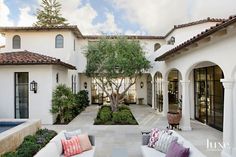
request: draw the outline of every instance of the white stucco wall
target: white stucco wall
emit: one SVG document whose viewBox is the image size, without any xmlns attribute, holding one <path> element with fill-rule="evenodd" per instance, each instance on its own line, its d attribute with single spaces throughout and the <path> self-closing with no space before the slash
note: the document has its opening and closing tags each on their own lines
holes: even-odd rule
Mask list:
<svg viewBox="0 0 236 157">
<path fill-rule="evenodd" d="M 0 109 L 1 107 L 0 114 L 1 118 L 14 118 L 14 72 L 29 72 L 29 83 L 34 80 L 38 83 L 38 90 L 36 94 L 31 91 L 29 91 L 29 118 L 33 119 L 36 118 L 42 119 L 41 120 L 43 124 L 48 124 L 52 123 L 52 116 L 49 112 L 49 106 L 51 103 L 52 86 L 50 85 L 52 84 L 51 73 L 52 71 L 50 66 L 0 66 L 0 79 L 1 77 L 0 86 L 0 95 L 1 99 L 0 104 Z"/>
<path fill-rule="evenodd" d="M 208 28 L 212 27 L 210 26 L 214 26 L 218 23 L 216 22 L 207 22 L 205 23 L 199 24 L 191 26 L 175 29 L 172 33 L 167 36 L 166 41 L 168 41 L 172 36 L 175 37 L 175 45 L 178 45 L 182 43 L 196 35 L 205 30 Z"/>
<path fill-rule="evenodd" d="M 137 98 L 136 102 L 139 103 L 138 100 L 139 98 L 143 98 L 143 103 L 146 104 L 147 104 L 147 75 L 149 74 L 143 74 L 140 78 L 139 76 L 137 80 L 136 81 L 136 85 L 135 83 L 136 89 L 136 100 Z M 140 83 L 143 82 L 143 88 L 140 87 Z"/>
<path fill-rule="evenodd" d="M 44 65 L 16 66 L 0 66 L 0 79 L 1 77 L 0 86 L 0 109 L 1 107 L 0 114 L 0 118 L 14 118 L 14 72 L 29 72 L 29 83 L 34 80 L 38 83 L 38 89 L 37 93 L 33 93 L 29 88 L 29 119 L 41 119 L 42 124 L 53 124 L 53 117 L 49 110 L 51 109 L 52 92 L 56 85 L 55 73 L 59 72 L 60 79 L 60 83 L 67 83 L 67 69 L 59 66 Z"/>
<path fill-rule="evenodd" d="M 80 84 L 79 82 L 80 86 L 79 90 L 87 90 L 88 91 L 90 103 L 91 103 L 91 99 L 92 101 L 91 96 L 91 90 L 92 82 L 92 78 L 87 77 L 83 72 L 83 74 L 79 74 L 79 80 Z M 87 89 L 84 88 L 84 84 L 86 81 L 87 85 Z"/>
<path fill-rule="evenodd" d="M 151 73 L 154 74 L 158 71 L 161 72 L 166 81 L 168 74 L 169 70 L 174 69 L 178 69 L 181 73 L 184 80 L 191 80 L 190 87 L 190 91 L 191 115 L 192 119 L 194 115 L 193 82 L 193 76 L 191 73 L 194 68 L 207 67 L 207 66 L 218 65 L 222 70 L 224 74 L 224 78 L 231 79 L 235 77 L 234 70 L 236 66 L 235 58 L 236 58 L 236 30 L 232 28 L 228 30 L 227 35 L 221 36 L 217 36 L 213 35 L 210 42 L 200 44 L 200 46 L 192 49 L 184 53 L 178 55 L 173 58 L 171 58 L 164 62 L 155 62 Z M 156 57 L 160 55 L 157 53 Z M 234 88 L 234 94 L 236 89 Z M 234 100 L 235 103 L 235 97 Z"/>
<path fill-rule="evenodd" d="M 27 50 L 33 52 L 42 54 L 57 58 L 69 63 L 70 63 L 70 59 L 71 55 L 74 51 L 74 35 L 69 31 L 38 31 L 31 32 L 19 31 L 17 32 L 8 32 L 5 34 L 6 42 L 6 47 L 1 51 L 4 52 L 22 51 Z M 19 35 L 21 38 L 21 49 L 13 49 L 12 46 L 12 39 L 14 35 Z M 63 35 L 64 39 L 64 48 L 55 48 L 55 36 L 59 34 Z"/>
</svg>

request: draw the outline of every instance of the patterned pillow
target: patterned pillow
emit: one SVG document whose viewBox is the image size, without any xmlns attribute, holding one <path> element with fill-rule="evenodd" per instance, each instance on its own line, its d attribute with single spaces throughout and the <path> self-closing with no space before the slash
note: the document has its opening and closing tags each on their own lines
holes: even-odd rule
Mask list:
<svg viewBox="0 0 236 157">
<path fill-rule="evenodd" d="M 177 141 L 178 139 L 178 137 L 168 134 L 170 133 L 165 132 L 161 134 L 160 135 L 158 141 L 156 142 L 154 147 L 155 149 L 164 153 L 166 153 L 172 141 Z"/>
<path fill-rule="evenodd" d="M 76 136 L 74 137 L 69 140 L 65 140 L 63 139 L 61 140 L 64 152 L 64 156 L 67 157 L 74 156 L 72 155 L 80 154 L 82 151 L 82 147 L 81 149 L 79 137 Z"/>
<path fill-rule="evenodd" d="M 150 137 L 149 141 L 148 146 L 149 147 L 153 148 L 155 144 L 159 137 L 160 130 L 157 128 L 155 128 L 151 130 Z"/>
<path fill-rule="evenodd" d="M 74 131 L 68 132 L 64 132 L 64 134 L 67 140 L 71 139 L 72 137 L 77 136 L 81 134 L 81 130 L 79 129 Z"/>
</svg>

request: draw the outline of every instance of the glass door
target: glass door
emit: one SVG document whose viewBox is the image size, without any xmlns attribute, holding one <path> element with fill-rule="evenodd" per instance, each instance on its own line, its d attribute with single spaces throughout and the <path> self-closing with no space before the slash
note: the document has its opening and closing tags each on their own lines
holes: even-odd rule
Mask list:
<svg viewBox="0 0 236 157">
<path fill-rule="evenodd" d="M 200 68 L 194 70 L 194 74 L 195 94 L 195 118 L 198 120 L 219 130 L 223 130 L 223 114 L 224 106 L 223 108 L 224 100 L 224 90 L 221 82 L 220 81 L 223 77 L 223 73 L 219 66 L 212 66 L 210 67 Z"/>
<path fill-rule="evenodd" d="M 29 85 L 28 81 L 29 83 L 28 73 L 26 72 L 16 72 L 15 75 L 15 118 L 29 118 Z"/>
</svg>

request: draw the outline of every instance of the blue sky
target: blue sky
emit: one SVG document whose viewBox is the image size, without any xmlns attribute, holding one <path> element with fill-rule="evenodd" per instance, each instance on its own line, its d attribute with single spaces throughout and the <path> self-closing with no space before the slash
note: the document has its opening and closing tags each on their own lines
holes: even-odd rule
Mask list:
<svg viewBox="0 0 236 157">
<path fill-rule="evenodd" d="M 125 17 L 123 10 L 116 8 L 113 3 L 108 0 L 77 0 L 80 4 L 77 8 L 78 8 L 78 10 L 87 4 L 88 4 L 96 11 L 97 15 L 92 21 L 91 25 L 96 25 L 102 23 L 103 23 L 107 20 L 106 17 L 106 13 L 111 13 L 114 17 L 116 26 L 122 31 L 114 32 L 103 32 L 106 33 L 124 33 L 128 30 L 132 30 L 133 32 L 142 31 L 143 34 L 146 34 L 146 32 L 140 28 L 139 24 L 135 22 L 131 21 L 128 21 Z M 12 19 L 13 25 L 18 25 L 20 19 L 20 15 L 21 13 L 20 9 L 28 7 L 30 8 L 30 11 L 28 11 L 28 14 L 32 16 L 36 16 L 35 15 L 37 8 L 40 8 L 39 1 L 40 0 L 3 0 L 3 2 L 8 8 L 10 12 L 9 12 L 8 16 L 11 21 Z M 68 4 L 71 0 L 67 0 Z M 88 34 L 90 33 L 86 32 L 84 33 Z M 73 23 L 71 24 L 75 24 L 77 23 Z"/>
<path fill-rule="evenodd" d="M 220 18 L 227 18 L 228 16 L 236 14 L 235 8 L 236 4 L 236 0 L 226 0 L 222 1 L 218 0 L 175 0 L 177 1 L 169 0 L 99 0 L 58 0 L 62 5 L 62 15 L 67 19 L 70 24 L 77 25 L 83 34 L 127 34 L 150 35 L 164 35 L 175 25 L 202 19 L 209 17 Z M 40 8 L 41 0 L 0 0 L 0 26 L 31 26 L 36 20 L 35 14 L 37 8 Z"/>
</svg>

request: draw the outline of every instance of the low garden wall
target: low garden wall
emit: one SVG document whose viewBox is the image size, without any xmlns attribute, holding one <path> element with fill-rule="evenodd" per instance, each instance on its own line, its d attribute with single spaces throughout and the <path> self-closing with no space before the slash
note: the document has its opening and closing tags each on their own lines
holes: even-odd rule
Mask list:
<svg viewBox="0 0 236 157">
<path fill-rule="evenodd" d="M 15 122 L 23 122 L 21 121 L 25 122 L 8 130 L 1 133 L 0 134 L 0 156 L 6 152 L 13 151 L 22 143 L 24 139 L 27 135 L 31 135 L 35 134 L 36 131 L 41 128 L 41 121 L 39 120 L 25 120 L 7 119 L 1 119 L 0 121 Z"/>
</svg>

